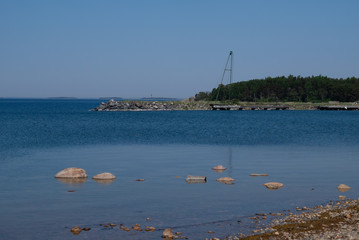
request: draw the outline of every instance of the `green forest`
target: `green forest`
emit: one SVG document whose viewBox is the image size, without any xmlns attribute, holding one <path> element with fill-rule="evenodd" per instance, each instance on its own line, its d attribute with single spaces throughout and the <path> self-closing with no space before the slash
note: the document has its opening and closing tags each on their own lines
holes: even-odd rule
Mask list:
<svg viewBox="0 0 359 240">
<path fill-rule="evenodd" d="M 248 81 L 239 82 L 226 85 L 221 84 L 210 92 L 200 92 L 195 95 L 195 100 L 220 101 L 232 100 L 233 101 L 264 102 L 324 102 L 329 101 L 352 102 L 359 100 L 359 79 L 354 77 L 343 79 L 330 78 L 325 76 L 317 76 L 305 77 L 288 75 L 290 76 L 273 77 L 268 77 L 264 79 L 256 79 Z"/>
</svg>

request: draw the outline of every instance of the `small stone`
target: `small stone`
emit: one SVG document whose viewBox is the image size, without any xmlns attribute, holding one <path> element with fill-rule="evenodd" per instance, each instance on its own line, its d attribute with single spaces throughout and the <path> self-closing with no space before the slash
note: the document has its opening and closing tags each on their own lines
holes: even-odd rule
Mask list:
<svg viewBox="0 0 359 240">
<path fill-rule="evenodd" d="M 116 225 L 117 224 L 110 223 L 109 226 L 111 227 L 115 227 Z"/>
<path fill-rule="evenodd" d="M 223 166 L 221 165 L 220 165 L 213 167 L 212 170 L 216 170 L 223 171 L 227 169 Z"/>
<path fill-rule="evenodd" d="M 222 183 L 231 184 L 236 180 L 230 177 L 220 177 L 222 178 L 217 178 L 219 179 L 215 180 Z"/>
<path fill-rule="evenodd" d="M 278 182 L 270 182 L 263 184 L 263 185 L 269 189 L 273 189 L 275 190 L 280 188 L 283 187 L 283 184 Z"/>
<path fill-rule="evenodd" d="M 340 195 L 338 197 L 340 200 L 345 201 L 346 200 L 346 196 Z"/>
<path fill-rule="evenodd" d="M 138 224 L 134 224 L 136 225 L 132 226 L 132 229 L 138 231 L 142 231 L 141 226 Z"/>
<path fill-rule="evenodd" d="M 258 176 L 268 176 L 268 174 L 262 173 L 253 173 L 249 175 L 254 177 Z"/>
<path fill-rule="evenodd" d="M 340 192 L 345 192 L 349 190 L 350 189 L 352 188 L 350 187 L 349 186 L 344 184 L 340 184 L 337 188 Z"/>
<path fill-rule="evenodd" d="M 181 233 L 183 232 L 177 232 L 174 234 L 179 235 L 183 234 Z"/>
<path fill-rule="evenodd" d="M 71 168 L 67 168 L 59 172 L 55 175 L 55 178 L 86 178 L 88 177 L 86 171 L 84 169 L 72 167 Z"/>
<path fill-rule="evenodd" d="M 91 230 L 91 228 L 82 228 L 83 231 L 87 231 Z"/>
<path fill-rule="evenodd" d="M 268 214 L 264 213 L 257 213 L 254 215 L 261 216 L 266 216 Z"/>
<path fill-rule="evenodd" d="M 169 239 L 174 239 L 175 235 L 173 233 L 171 228 L 168 228 L 164 230 L 162 234 L 162 238 Z"/>
<path fill-rule="evenodd" d="M 156 228 L 149 226 L 147 227 L 146 227 L 145 231 L 147 231 L 148 233 L 148 231 L 152 232 L 156 230 Z"/>
<path fill-rule="evenodd" d="M 215 233 L 212 231 L 208 231 L 208 233 L 213 234 Z"/>
<path fill-rule="evenodd" d="M 188 175 L 186 179 L 186 182 L 189 183 L 206 183 L 206 176 L 196 176 Z"/>
<path fill-rule="evenodd" d="M 74 235 L 76 235 L 80 234 L 80 233 L 82 230 L 83 229 L 78 226 L 76 226 L 72 228 L 71 231 Z"/>
<path fill-rule="evenodd" d="M 275 234 L 274 235 L 278 236 L 279 234 L 279 232 L 277 231 L 273 233 Z"/>
<path fill-rule="evenodd" d="M 136 181 L 145 181 L 145 179 L 136 179 Z"/>
<path fill-rule="evenodd" d="M 151 220 L 149 219 L 151 218 L 146 218 L 147 221 Z"/>
<path fill-rule="evenodd" d="M 105 173 L 98 174 L 92 178 L 95 180 L 112 180 L 116 178 L 113 174 L 107 172 L 103 172 Z"/>
<path fill-rule="evenodd" d="M 130 229 L 123 226 L 120 226 L 120 230 L 121 229 L 128 232 L 129 230 L 130 232 Z"/>
</svg>

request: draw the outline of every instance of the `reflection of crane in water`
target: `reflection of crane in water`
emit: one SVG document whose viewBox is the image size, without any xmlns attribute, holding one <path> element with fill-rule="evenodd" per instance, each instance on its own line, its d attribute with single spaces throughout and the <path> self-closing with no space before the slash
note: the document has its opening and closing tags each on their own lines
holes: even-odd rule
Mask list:
<svg viewBox="0 0 359 240">
<path fill-rule="evenodd" d="M 228 173 L 231 177 L 232 171 L 232 147 L 229 147 L 228 151 L 229 151 L 228 167 Z"/>
</svg>

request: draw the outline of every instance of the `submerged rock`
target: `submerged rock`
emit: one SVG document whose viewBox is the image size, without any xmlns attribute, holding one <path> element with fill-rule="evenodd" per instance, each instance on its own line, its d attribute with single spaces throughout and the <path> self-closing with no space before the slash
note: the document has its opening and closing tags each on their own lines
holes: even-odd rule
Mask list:
<svg viewBox="0 0 359 240">
<path fill-rule="evenodd" d="M 98 174 L 92 178 L 95 180 L 112 180 L 116 178 L 116 176 L 110 173 L 106 172 L 103 173 L 99 174 Z"/>
<path fill-rule="evenodd" d="M 227 184 L 231 184 L 236 180 L 230 177 L 220 177 L 222 178 L 218 178 L 216 181 Z"/>
<path fill-rule="evenodd" d="M 138 224 L 134 224 L 134 226 L 132 226 L 132 229 L 138 231 L 142 231 L 141 226 Z"/>
<path fill-rule="evenodd" d="M 86 171 L 84 169 L 72 167 L 71 168 L 67 168 L 61 171 L 55 175 L 55 178 L 86 178 L 88 177 Z"/>
<path fill-rule="evenodd" d="M 156 228 L 151 226 L 147 226 L 145 230 L 147 232 L 152 232 L 156 230 Z"/>
<path fill-rule="evenodd" d="M 186 182 L 189 183 L 206 183 L 206 176 L 196 176 L 188 175 L 186 179 Z"/>
<path fill-rule="evenodd" d="M 263 184 L 263 185 L 269 189 L 273 189 L 275 190 L 280 188 L 284 186 L 282 183 L 276 182 L 270 182 Z"/>
<path fill-rule="evenodd" d="M 127 232 L 131 231 L 130 230 L 130 229 L 121 225 L 120 228 L 121 229 Z"/>
<path fill-rule="evenodd" d="M 226 167 L 222 166 L 223 165 L 220 165 L 213 167 L 212 170 L 222 171 L 226 170 Z"/>
<path fill-rule="evenodd" d="M 351 189 L 351 187 L 348 187 L 350 186 L 344 184 L 340 184 L 337 188 L 340 192 L 345 192 Z"/>
<path fill-rule="evenodd" d="M 258 176 L 268 176 L 268 174 L 262 173 L 253 173 L 249 175 L 254 177 Z"/>
<path fill-rule="evenodd" d="M 71 231 L 74 235 L 76 235 L 80 234 L 80 233 L 82 230 L 83 229 L 78 226 L 76 226 L 72 228 Z"/>
<path fill-rule="evenodd" d="M 162 234 L 162 238 L 169 239 L 174 239 L 175 237 L 175 235 L 173 233 L 171 228 L 168 228 L 164 230 Z"/>
<path fill-rule="evenodd" d="M 346 200 L 346 196 L 340 195 L 338 197 L 340 200 L 345 201 Z"/>
</svg>

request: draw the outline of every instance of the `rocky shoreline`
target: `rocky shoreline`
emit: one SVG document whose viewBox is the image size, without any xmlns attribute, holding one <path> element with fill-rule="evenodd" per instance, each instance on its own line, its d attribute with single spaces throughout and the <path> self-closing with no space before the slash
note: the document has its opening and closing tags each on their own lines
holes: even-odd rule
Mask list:
<svg viewBox="0 0 359 240">
<path fill-rule="evenodd" d="M 271 103 L 243 102 L 222 104 L 217 104 L 216 102 L 200 101 L 193 101 L 192 99 L 188 99 L 180 101 L 127 101 L 119 100 L 117 101 L 112 99 L 107 102 L 103 102 L 97 107 L 90 111 L 170 111 L 209 110 L 281 110 L 359 110 L 357 103 L 340 103 L 336 102 L 330 103 L 303 103 L 299 102 Z M 218 109 L 213 108 L 218 107 Z M 220 107 L 216 106 L 220 105 Z"/>
<path fill-rule="evenodd" d="M 101 105 L 91 110 L 94 111 L 170 111 L 193 110 L 211 110 L 210 104 L 206 102 L 201 102 L 179 101 L 174 101 L 164 102 L 156 101 L 152 102 L 146 101 L 116 101 L 112 99 L 106 103 L 102 101 Z"/>
<path fill-rule="evenodd" d="M 297 208 L 298 213 L 294 214 L 291 211 L 286 214 L 280 213 L 272 213 L 268 214 L 268 218 L 275 216 L 271 222 L 263 227 L 254 230 L 252 235 L 239 234 L 225 238 L 224 240 L 234 240 L 243 239 L 248 240 L 271 239 L 300 239 L 304 240 L 317 239 L 359 239 L 359 199 L 353 200 L 347 199 L 349 200 L 334 201 L 328 203 L 328 204 L 317 206 L 313 208 Z M 254 220 L 257 224 L 267 218 L 267 213 L 262 215 L 253 217 Z M 343 195 L 340 199 L 344 199 Z"/>
</svg>

